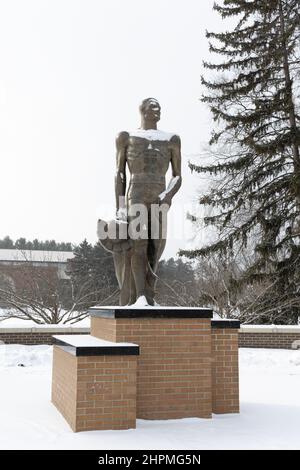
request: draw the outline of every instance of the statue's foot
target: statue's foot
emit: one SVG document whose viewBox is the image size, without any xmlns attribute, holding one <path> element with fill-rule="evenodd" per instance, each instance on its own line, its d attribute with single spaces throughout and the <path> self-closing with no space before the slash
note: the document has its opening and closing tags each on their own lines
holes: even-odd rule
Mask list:
<svg viewBox="0 0 300 470">
<path fill-rule="evenodd" d="M 138 307 L 149 306 L 149 304 L 145 296 L 143 295 L 139 297 L 138 297 L 135 303 L 130 306 L 132 307 Z"/>
</svg>

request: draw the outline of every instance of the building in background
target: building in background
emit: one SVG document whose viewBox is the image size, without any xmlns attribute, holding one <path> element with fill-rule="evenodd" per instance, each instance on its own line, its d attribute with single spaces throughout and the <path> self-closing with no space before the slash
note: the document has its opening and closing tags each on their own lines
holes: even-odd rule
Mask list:
<svg viewBox="0 0 300 470">
<path fill-rule="evenodd" d="M 6 291 L 12 289 L 16 291 L 20 290 L 24 285 L 25 277 L 28 277 L 33 270 L 36 273 L 35 280 L 40 274 L 44 279 L 46 274 L 49 279 L 57 278 L 63 281 L 68 279 L 68 276 L 66 272 L 68 260 L 74 257 L 73 252 L 59 251 L 23 250 L 15 249 L 0 249 L 0 293 L 1 293 L 1 289 Z M 1 303 L 1 295 L 0 296 L 0 305 Z"/>
</svg>

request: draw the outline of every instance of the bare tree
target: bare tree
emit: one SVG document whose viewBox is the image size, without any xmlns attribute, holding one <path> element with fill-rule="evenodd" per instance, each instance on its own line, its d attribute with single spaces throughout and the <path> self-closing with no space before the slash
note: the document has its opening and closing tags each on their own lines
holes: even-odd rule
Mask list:
<svg viewBox="0 0 300 470">
<path fill-rule="evenodd" d="M 158 304 L 166 306 L 170 306 L 191 307 L 199 306 L 199 299 L 197 293 L 197 285 L 195 280 L 188 281 L 174 280 L 168 281 L 159 277 L 157 285 L 157 300 Z"/>
<path fill-rule="evenodd" d="M 197 288 L 198 296 L 197 301 L 199 306 L 210 306 L 221 318 L 236 318 L 246 324 L 257 323 L 294 323 L 297 318 L 297 312 L 300 312 L 300 298 L 289 296 L 289 292 L 280 292 L 278 289 L 278 278 L 265 278 L 250 282 L 245 274 L 247 271 L 249 264 L 253 262 L 253 251 L 246 249 L 234 257 L 223 259 L 219 256 L 211 256 L 199 262 L 196 269 L 197 273 Z"/>
<path fill-rule="evenodd" d="M 100 304 L 115 303 L 117 296 L 116 288 L 111 286 L 109 282 L 103 282 L 101 288 L 97 288 L 92 278 L 86 278 L 76 285 L 71 279 L 61 275 L 61 271 L 49 263 L 37 266 L 31 259 L 25 259 L 18 267 L 18 282 L 13 285 L 12 283 L 2 283 L 0 286 L 0 302 L 7 307 L 1 318 L 15 318 L 27 320 L 31 320 L 38 324 L 73 324 L 85 318 L 88 314 L 88 307 L 93 305 Z"/>
</svg>

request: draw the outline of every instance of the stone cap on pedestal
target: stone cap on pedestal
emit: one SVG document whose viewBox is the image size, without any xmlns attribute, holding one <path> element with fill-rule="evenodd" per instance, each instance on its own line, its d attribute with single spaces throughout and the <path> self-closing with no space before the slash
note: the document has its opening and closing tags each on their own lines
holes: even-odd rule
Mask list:
<svg viewBox="0 0 300 470">
<path fill-rule="evenodd" d="M 66 351 L 76 356 L 89 356 L 118 355 L 139 355 L 139 346 L 132 343 L 117 343 L 100 339 L 90 335 L 54 335 L 55 345 L 62 347 Z"/>
<path fill-rule="evenodd" d="M 240 328 L 240 321 L 236 320 L 224 319 L 220 319 L 216 320 L 212 320 L 211 325 L 212 328 L 227 329 L 225 328 L 238 329 Z"/>
<path fill-rule="evenodd" d="M 90 316 L 97 317 L 117 319 L 132 318 L 178 318 L 202 318 L 211 319 L 213 316 L 213 310 L 208 308 L 188 307 L 162 307 L 158 306 L 150 307 L 134 307 L 130 306 L 118 307 L 94 306 L 89 309 Z"/>
</svg>

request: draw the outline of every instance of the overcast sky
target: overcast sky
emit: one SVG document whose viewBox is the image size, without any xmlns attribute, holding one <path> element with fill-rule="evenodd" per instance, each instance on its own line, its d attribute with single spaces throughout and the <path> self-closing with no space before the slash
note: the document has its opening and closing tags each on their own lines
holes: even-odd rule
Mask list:
<svg viewBox="0 0 300 470">
<path fill-rule="evenodd" d="M 200 102 L 202 61 L 208 58 L 208 47 L 204 31 L 221 29 L 221 19 L 212 9 L 213 0 L 0 0 L 0 131 L 1 179 L 0 236 L 52 239 L 77 243 L 86 238 L 92 242 L 96 242 L 96 222 L 114 202 L 115 136 L 121 130 L 130 130 L 139 127 L 138 105 L 143 98 L 153 96 L 160 101 L 163 111 L 159 129 L 180 134 L 182 141 L 183 167 L 183 186 L 176 199 L 177 205 L 192 202 L 196 197 L 195 182 L 186 166 L 190 157 L 200 152 L 202 144 L 209 139 L 211 120 L 205 105 Z M 171 236 L 164 256 L 174 256 L 179 247 L 185 247 L 189 240 L 174 240 Z M 176 204 L 171 209 L 174 218 Z"/>
</svg>

